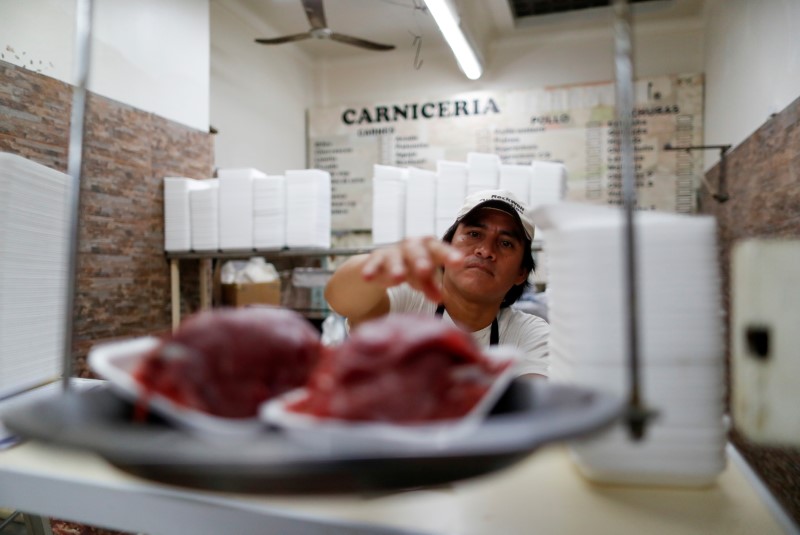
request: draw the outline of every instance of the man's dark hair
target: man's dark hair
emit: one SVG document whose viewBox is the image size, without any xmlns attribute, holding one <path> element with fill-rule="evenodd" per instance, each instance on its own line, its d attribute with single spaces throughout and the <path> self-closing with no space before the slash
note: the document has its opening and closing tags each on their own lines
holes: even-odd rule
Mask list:
<svg viewBox="0 0 800 535">
<path fill-rule="evenodd" d="M 508 307 L 519 299 L 525 290 L 530 284 L 527 279 L 522 283 L 514 286 L 507 292 L 502 301 L 500 307 L 504 308 Z M 531 249 L 532 242 L 525 236 L 523 230 L 522 237 L 524 244 L 521 267 L 527 270 L 529 274 L 534 272 L 535 268 L 535 263 Z M 464 223 L 469 224 L 477 220 L 477 209 L 473 211 L 460 220 L 455 222 L 446 232 L 442 238 L 444 242 L 451 243 L 459 223 Z"/>
</svg>

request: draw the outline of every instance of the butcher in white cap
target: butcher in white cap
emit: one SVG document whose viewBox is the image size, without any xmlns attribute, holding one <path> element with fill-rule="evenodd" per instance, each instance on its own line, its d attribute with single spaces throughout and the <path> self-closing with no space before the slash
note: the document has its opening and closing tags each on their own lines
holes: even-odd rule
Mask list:
<svg viewBox="0 0 800 535">
<path fill-rule="evenodd" d="M 550 326 L 542 319 L 510 307 L 522 294 L 534 265 L 531 248 L 534 232 L 530 208 L 507 190 L 483 190 L 467 196 L 454 222 L 443 237 L 408 238 L 394 245 L 377 249 L 371 253 L 351 257 L 336 270 L 326 287 L 325 298 L 334 311 L 347 318 L 351 329 L 366 321 L 391 313 L 415 313 L 441 317 L 472 333 L 479 345 L 485 346 L 501 344 L 516 346 L 522 356 L 516 367 L 518 375 L 548 376 L 547 340 Z"/>
</svg>

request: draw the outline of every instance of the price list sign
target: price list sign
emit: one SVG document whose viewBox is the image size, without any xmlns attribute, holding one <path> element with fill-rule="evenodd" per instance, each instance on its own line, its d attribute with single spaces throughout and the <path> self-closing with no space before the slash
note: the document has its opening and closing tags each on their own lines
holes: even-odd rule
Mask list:
<svg viewBox="0 0 800 535">
<path fill-rule="evenodd" d="M 332 176 L 333 230 L 366 230 L 371 229 L 373 165 L 379 164 L 435 170 L 437 160 L 466 161 L 467 152 L 495 152 L 505 164 L 528 165 L 535 160 L 564 162 L 568 172 L 568 200 L 608 204 L 622 203 L 619 138 L 614 106 L 614 88 L 611 82 L 503 92 L 473 92 L 442 98 L 393 103 L 364 104 L 309 110 L 309 166 L 329 171 Z M 664 150 L 664 145 L 685 146 L 702 144 L 703 78 L 698 73 L 647 78 L 636 81 L 636 104 L 633 117 L 636 178 L 639 209 L 689 213 L 695 210 L 695 190 L 702 176 L 702 153 Z"/>
</svg>

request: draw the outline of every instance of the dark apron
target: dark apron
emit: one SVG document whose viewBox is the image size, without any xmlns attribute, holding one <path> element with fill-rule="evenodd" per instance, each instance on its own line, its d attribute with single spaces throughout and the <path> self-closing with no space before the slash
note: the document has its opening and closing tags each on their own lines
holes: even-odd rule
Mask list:
<svg viewBox="0 0 800 535">
<path fill-rule="evenodd" d="M 492 323 L 491 327 L 490 340 L 490 346 L 495 346 L 499 344 L 499 328 L 497 318 L 495 318 Z M 442 317 L 445 310 L 444 304 L 439 304 L 436 310 L 435 314 Z"/>
</svg>

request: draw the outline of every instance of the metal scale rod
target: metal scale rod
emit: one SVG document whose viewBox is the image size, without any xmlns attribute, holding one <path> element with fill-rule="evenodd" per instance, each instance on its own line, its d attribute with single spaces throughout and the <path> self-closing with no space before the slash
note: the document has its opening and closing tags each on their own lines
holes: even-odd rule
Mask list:
<svg viewBox="0 0 800 535">
<path fill-rule="evenodd" d="M 636 264 L 636 235 L 634 221 L 634 212 L 637 200 L 632 121 L 635 101 L 633 67 L 633 52 L 630 7 L 627 0 L 614 0 L 614 18 L 616 110 L 620 144 L 621 175 L 625 223 L 623 227 L 623 244 L 627 326 L 627 344 L 629 379 L 629 403 L 627 415 L 630 436 L 637 441 L 644 436 L 645 427 L 650 414 L 644 406 L 641 398 L 640 385 L 640 366 L 638 312 L 638 274 Z"/>
<path fill-rule="evenodd" d="M 68 250 L 68 264 L 66 292 L 64 305 L 65 323 L 63 342 L 62 386 L 64 391 L 69 390 L 69 383 L 72 372 L 73 322 L 77 275 L 77 264 L 79 236 L 80 181 L 82 161 L 84 126 L 86 111 L 86 100 L 90 61 L 93 0 L 76 0 L 76 83 L 73 93 L 68 152 L 68 165 L 67 172 L 70 177 L 70 204 L 68 212 L 71 216 Z"/>
</svg>

